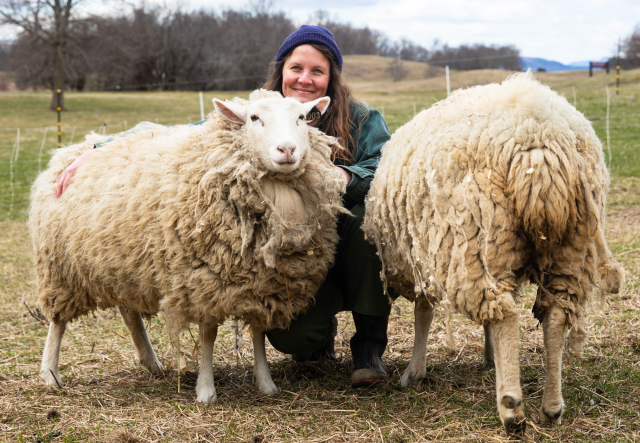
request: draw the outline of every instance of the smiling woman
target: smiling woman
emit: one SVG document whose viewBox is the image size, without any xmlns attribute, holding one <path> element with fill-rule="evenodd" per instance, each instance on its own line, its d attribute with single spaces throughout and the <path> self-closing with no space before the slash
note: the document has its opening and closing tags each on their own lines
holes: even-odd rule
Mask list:
<svg viewBox="0 0 640 443">
<path fill-rule="evenodd" d="M 286 39 L 281 47 L 271 68 L 271 74 L 264 87 L 305 103 L 327 95 L 331 100 L 330 107 L 324 114 L 312 111 L 307 116 L 308 123 L 339 140 L 341 145 L 334 148 L 332 160 L 348 182 L 344 203 L 354 216 L 342 218 L 338 226 L 340 241 L 333 265 L 327 277 L 315 296 L 315 303 L 306 313 L 297 317 L 288 328 L 268 331 L 267 336 L 274 347 L 281 352 L 291 354 L 296 361 L 315 360 L 321 358 L 334 358 L 334 338 L 337 325 L 335 314 L 340 311 L 351 311 L 357 331 L 350 341 L 354 368 L 351 379 L 352 387 L 367 386 L 387 376 L 381 357 L 387 344 L 387 327 L 390 310 L 389 297 L 385 294 L 380 278 L 381 264 L 375 248 L 365 240 L 362 226 L 364 214 L 364 200 L 377 166 L 383 144 L 390 138 L 386 122 L 377 111 L 354 98 L 342 75 L 342 56 L 331 32 L 322 27 L 304 25 Z"/>
</svg>

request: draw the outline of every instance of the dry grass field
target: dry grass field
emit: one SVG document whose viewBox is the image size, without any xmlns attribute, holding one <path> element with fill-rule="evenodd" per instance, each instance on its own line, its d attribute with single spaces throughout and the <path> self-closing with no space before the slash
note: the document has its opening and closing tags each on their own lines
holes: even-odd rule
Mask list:
<svg viewBox="0 0 640 443">
<path fill-rule="evenodd" d="M 340 313 L 337 346 L 338 362 L 297 363 L 268 346 L 270 369 L 281 394 L 270 399 L 259 394 L 252 385 L 252 348 L 247 329 L 243 331 L 243 346 L 233 351 L 234 333 L 229 323 L 222 325 L 214 351 L 214 368 L 218 401 L 210 407 L 194 403 L 198 353 L 197 327 L 182 333 L 179 345 L 187 366 L 180 376 L 176 368 L 176 346 L 168 340 L 162 316 L 148 322 L 148 332 L 167 373 L 153 376 L 135 362 L 135 351 L 118 313 L 112 310 L 101 311 L 73 322 L 64 338 L 61 359 L 62 391 L 46 387 L 37 376 L 47 328 L 28 313 L 25 305 L 37 307 L 30 243 L 23 212 L 0 223 L 0 442 L 278 442 L 282 441 L 335 442 L 507 441 L 495 407 L 495 371 L 482 369 L 482 329 L 462 317 L 453 316 L 454 348 L 448 349 L 442 310 L 438 311 L 428 342 L 428 376 L 420 389 L 401 389 L 398 381 L 410 358 L 413 339 L 413 308 L 401 299 L 392 310 L 389 345 L 383 358 L 391 376 L 388 381 L 363 390 L 349 389 L 351 362 L 348 342 L 355 329 L 348 313 Z M 564 362 L 563 391 L 567 409 L 562 426 L 541 426 L 536 419 L 543 391 L 545 358 L 541 330 L 530 312 L 536 293 L 532 285 L 519 302 L 522 329 L 521 376 L 529 425 L 524 441 L 640 441 L 640 188 L 637 127 L 623 119 L 639 113 L 629 85 L 617 102 L 623 127 L 615 134 L 632 136 L 614 145 L 615 158 L 606 227 L 608 244 L 627 270 L 627 282 L 620 294 L 593 301 L 588 344 L 582 358 Z M 64 117 L 96 126 L 101 115 L 111 122 L 157 117 L 169 121 L 197 117 L 195 93 L 105 94 L 69 94 L 76 110 Z M 359 97 L 379 108 L 384 107 L 393 130 L 413 116 L 412 102 L 427 104 L 444 96 L 443 77 L 422 78 L 424 66 L 411 66 L 412 78 L 394 83 L 388 78 L 381 60 L 360 60 L 378 70 L 377 76 L 358 79 L 350 72 L 348 56 L 345 71 Z M 42 125 L 49 116 L 41 107 L 48 99 L 43 93 L 0 95 L 0 101 L 14 105 L 13 113 L 0 106 L 0 125 Z M 601 138 L 602 121 L 598 110 L 603 97 L 595 95 L 605 78 L 599 74 L 585 83 L 577 105 L 593 122 Z M 465 82 L 487 83 L 509 75 L 503 71 L 452 73 L 452 88 Z M 545 81 L 568 96 L 572 85 L 585 80 L 574 73 L 543 74 Z"/>
</svg>

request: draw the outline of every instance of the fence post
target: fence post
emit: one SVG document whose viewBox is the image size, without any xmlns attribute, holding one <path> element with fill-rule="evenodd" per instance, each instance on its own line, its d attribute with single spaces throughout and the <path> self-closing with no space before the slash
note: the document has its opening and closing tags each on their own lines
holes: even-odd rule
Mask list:
<svg viewBox="0 0 640 443">
<path fill-rule="evenodd" d="M 200 90 L 199 94 L 200 110 L 201 116 L 201 120 L 204 120 L 205 118 L 203 100 L 203 94 Z"/>
<path fill-rule="evenodd" d="M 17 128 L 16 150 L 15 152 L 14 161 L 15 164 L 18 160 L 18 158 L 20 150 L 20 128 Z"/>
<path fill-rule="evenodd" d="M 15 195 L 14 188 L 14 182 L 13 178 L 14 174 L 14 162 L 17 161 L 18 154 L 20 141 L 20 130 L 21 129 L 17 128 L 17 132 L 16 141 L 12 149 L 9 160 L 10 172 L 9 170 L 10 180 L 10 201 L 9 210 L 6 219 L 9 220 L 11 216 L 14 204 Z"/>
<path fill-rule="evenodd" d="M 45 127 L 44 135 L 42 141 L 41 146 L 39 151 L 38 162 L 38 174 L 42 173 L 41 172 L 41 160 L 42 154 L 46 139 L 48 131 L 48 127 Z"/>
<path fill-rule="evenodd" d="M 385 116 L 384 107 L 383 105 L 381 108 L 381 114 L 384 120 Z"/>
<path fill-rule="evenodd" d="M 57 126 L 58 142 L 57 147 L 60 148 L 61 146 L 61 139 L 62 135 L 61 128 L 61 89 L 57 89 Z"/>
<path fill-rule="evenodd" d="M 616 95 L 619 95 L 619 93 L 620 87 L 619 89 L 620 81 L 620 57 L 621 43 L 619 38 L 617 55 L 616 76 Z"/>
<path fill-rule="evenodd" d="M 416 114 L 416 103 L 413 103 L 413 115 L 415 118 Z"/>
<path fill-rule="evenodd" d="M 445 66 L 446 79 L 447 97 L 451 96 L 450 95 L 450 86 L 449 69 L 449 65 Z"/>
<path fill-rule="evenodd" d="M 572 87 L 573 94 L 574 100 L 574 107 L 578 107 L 577 106 L 576 94 L 575 87 Z"/>
<path fill-rule="evenodd" d="M 69 144 L 71 145 L 75 134 L 75 130 L 76 128 L 77 127 L 73 126 Z"/>
<path fill-rule="evenodd" d="M 608 165 L 610 171 L 611 169 L 612 157 L 611 153 L 610 144 L 610 127 L 609 123 L 610 107 L 610 97 L 609 92 L 608 85 L 605 85 L 605 88 L 607 97 L 606 120 L 606 136 L 607 140 L 608 158 Z"/>
</svg>

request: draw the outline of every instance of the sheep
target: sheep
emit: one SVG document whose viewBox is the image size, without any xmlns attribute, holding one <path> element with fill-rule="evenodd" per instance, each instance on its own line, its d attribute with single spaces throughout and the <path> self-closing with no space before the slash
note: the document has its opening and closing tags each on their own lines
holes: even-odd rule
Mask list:
<svg viewBox="0 0 640 443">
<path fill-rule="evenodd" d="M 184 328 L 191 323 L 199 324 L 203 353 L 196 389 L 196 401 L 210 404 L 216 400 L 211 357 L 218 326 L 228 317 L 245 320 L 251 326 L 255 356 L 254 383 L 266 396 L 279 393 L 269 374 L 265 351 L 265 329 L 284 328 L 296 314 L 306 311 L 331 264 L 338 240 L 337 215 L 344 211 L 341 198 L 347 186 L 331 162 L 331 151 L 338 141 L 307 125 L 304 117 L 315 106 L 324 113 L 331 101 L 327 96 L 305 104 L 262 89 L 252 93 L 248 102 L 237 98 L 229 103 L 214 99 L 215 111 L 203 125 L 168 127 L 147 124 L 139 133 L 117 136 L 93 156 L 91 161 L 77 173 L 71 186 L 57 202 L 53 196 L 56 178 L 77 156 L 105 137 L 89 136 L 83 143 L 58 150 L 32 187 L 29 226 L 35 252 L 35 263 L 40 304 L 51 322 L 43 354 L 41 376 L 49 386 L 61 386 L 58 362 L 62 337 L 68 322 L 93 310 L 118 307 L 135 345 L 140 363 L 151 371 L 163 371 L 145 331 L 143 319 L 162 311 L 168 323 Z"/>
<path fill-rule="evenodd" d="M 365 235 L 377 247 L 383 263 L 382 279 L 415 304 L 415 339 L 412 358 L 401 379 L 402 386 L 419 385 L 426 373 L 425 347 L 436 305 L 441 301 L 485 328 L 485 363 L 491 365 L 495 357 L 497 404 L 500 418 L 508 434 L 524 432 L 526 425 L 519 376 L 519 331 L 517 301 L 524 284 L 531 280 L 539 286 L 533 314 L 543 324 L 547 378 L 539 415 L 542 422 L 560 422 L 565 408 L 561 392 L 561 362 L 567 328 L 572 328 L 568 346 L 579 349 L 584 340 L 583 319 L 595 288 L 617 293 L 625 273 L 612 257 L 604 239 L 605 201 L 610 182 L 599 141 L 589 121 L 561 96 L 537 82 L 530 73 L 515 74 L 502 83 L 463 89 L 421 113 L 395 133 L 385 147 L 366 202 Z"/>
</svg>

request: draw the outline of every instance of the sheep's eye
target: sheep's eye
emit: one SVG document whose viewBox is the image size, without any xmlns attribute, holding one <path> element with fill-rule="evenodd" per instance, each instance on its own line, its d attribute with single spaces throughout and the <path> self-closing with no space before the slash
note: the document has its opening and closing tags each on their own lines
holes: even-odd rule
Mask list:
<svg viewBox="0 0 640 443">
<path fill-rule="evenodd" d="M 299 120 L 304 120 L 305 116 L 301 114 L 299 117 Z"/>
<path fill-rule="evenodd" d="M 253 122 L 257 121 L 258 119 L 259 121 L 259 117 L 256 115 L 251 115 L 251 117 L 250 117 Z"/>
</svg>

